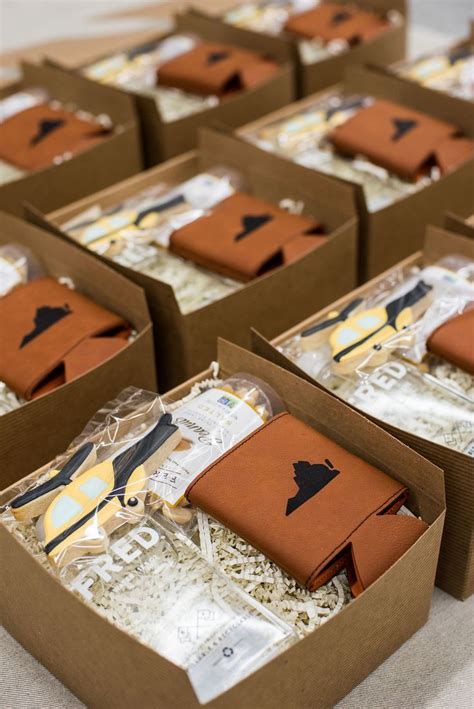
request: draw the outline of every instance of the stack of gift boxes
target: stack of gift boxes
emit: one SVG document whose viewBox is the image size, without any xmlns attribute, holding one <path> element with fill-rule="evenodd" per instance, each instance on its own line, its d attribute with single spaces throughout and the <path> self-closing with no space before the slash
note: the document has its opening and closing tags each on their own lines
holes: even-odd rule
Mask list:
<svg viewBox="0 0 474 709">
<path fill-rule="evenodd" d="M 67 56 L 22 65 L 22 80 L 4 90 L 0 99 L 0 550 L 0 617 L 6 629 L 87 704 L 119 706 L 274 706 L 277 701 L 324 707 L 336 703 L 427 621 L 434 582 L 462 601 L 474 592 L 472 485 L 474 446 L 474 134 L 473 51 L 470 39 L 409 61 L 405 57 L 407 18 L 403 0 L 358 3 L 309 0 L 238 2 L 218 0 L 182 10 L 170 32 L 72 64 Z M 101 684 L 83 679 L 100 671 Z"/>
</svg>

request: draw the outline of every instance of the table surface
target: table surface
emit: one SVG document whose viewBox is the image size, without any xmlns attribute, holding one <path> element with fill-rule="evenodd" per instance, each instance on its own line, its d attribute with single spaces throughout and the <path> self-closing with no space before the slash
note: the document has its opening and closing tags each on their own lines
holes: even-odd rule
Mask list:
<svg viewBox="0 0 474 709">
<path fill-rule="evenodd" d="M 436 588 L 429 622 L 339 704 L 340 709 L 398 708 L 423 709 L 474 709 L 474 597 L 463 604 Z M 9 52 L 28 45 L 47 41 L 63 36 L 89 36 L 127 32 L 148 28 L 145 21 L 129 18 L 111 20 L 104 15 L 134 5 L 146 5 L 146 0 L 78 0 L 0 0 L 0 48 L 2 52 Z M 33 709 L 74 708 L 83 706 L 67 689 L 0 627 L 0 709 Z M 409 54 L 415 55 L 467 35 L 468 20 L 474 9 L 474 0 L 411 0 L 411 14 L 412 26 L 409 37 Z"/>
</svg>

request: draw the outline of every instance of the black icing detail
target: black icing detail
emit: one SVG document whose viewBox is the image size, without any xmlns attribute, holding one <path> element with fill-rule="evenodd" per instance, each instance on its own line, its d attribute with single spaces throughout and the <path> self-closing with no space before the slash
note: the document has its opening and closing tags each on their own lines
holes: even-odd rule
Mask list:
<svg viewBox="0 0 474 709">
<path fill-rule="evenodd" d="M 395 128 L 395 131 L 391 137 L 392 142 L 396 142 L 399 140 L 416 127 L 417 127 L 418 123 L 415 119 L 403 119 L 393 118 L 392 122 Z"/>
<path fill-rule="evenodd" d="M 315 495 L 334 479 L 341 471 L 334 469 L 333 464 L 327 458 L 324 463 L 316 464 L 312 464 L 307 461 L 300 461 L 294 464 L 294 480 L 298 487 L 298 491 L 296 495 L 288 499 L 286 510 L 286 517 L 292 513 Z"/>
<path fill-rule="evenodd" d="M 36 145 L 44 139 L 51 133 L 64 125 L 66 121 L 63 119 L 57 118 L 59 119 L 43 119 L 38 122 L 38 132 L 31 139 L 29 144 L 33 146 Z"/>
<path fill-rule="evenodd" d="M 263 214 L 261 215 L 243 215 L 241 219 L 243 230 L 234 236 L 234 241 L 239 241 L 246 237 L 254 231 L 260 228 L 275 218 L 269 214 Z"/>
<path fill-rule="evenodd" d="M 337 315 L 322 322 L 308 328 L 301 333 L 301 337 L 308 337 L 318 332 L 324 331 L 326 329 L 346 320 L 353 311 L 355 309 L 364 301 L 361 297 L 351 302 Z"/>
<path fill-rule="evenodd" d="M 126 486 L 132 473 L 159 449 L 179 428 L 172 423 L 172 415 L 168 413 L 162 415 L 156 426 L 144 437 L 125 451 L 117 456 L 112 462 L 114 473 L 114 486 L 111 492 L 90 511 L 53 539 L 45 547 L 46 554 L 50 553 L 67 538 L 91 519 L 115 497 L 119 499 L 122 507 L 126 506 L 124 495 Z"/>
<path fill-rule="evenodd" d="M 210 53 L 207 58 L 207 64 L 209 65 L 213 65 L 219 62 L 229 58 L 230 54 L 228 51 L 217 51 Z"/>
<path fill-rule="evenodd" d="M 132 497 L 128 500 L 127 505 L 130 507 L 134 507 L 138 505 L 138 498 L 134 497 Z"/>
<path fill-rule="evenodd" d="M 66 303 L 64 306 L 58 306 L 54 307 L 50 306 L 44 306 L 38 307 L 34 319 L 35 328 L 24 336 L 20 344 L 20 349 L 26 345 L 45 331 L 64 318 L 72 313 L 72 311 Z"/>
<path fill-rule="evenodd" d="M 428 292 L 432 290 L 432 286 L 428 285 L 423 281 L 419 281 L 415 287 L 411 290 L 385 306 L 387 316 L 385 322 L 379 327 L 358 341 L 347 347 L 334 356 L 334 361 L 339 362 L 347 355 L 355 349 L 363 344 L 387 326 L 391 326 L 395 329 L 395 322 L 400 313 L 406 308 L 412 306 L 427 295 Z"/>
<path fill-rule="evenodd" d="M 30 490 L 19 496 L 12 501 L 11 506 L 14 510 L 20 508 L 32 501 L 71 482 L 73 475 L 84 462 L 93 449 L 93 443 L 86 443 L 78 449 L 74 455 L 68 460 L 60 471 L 52 478 L 46 481 L 42 484 Z"/>
</svg>

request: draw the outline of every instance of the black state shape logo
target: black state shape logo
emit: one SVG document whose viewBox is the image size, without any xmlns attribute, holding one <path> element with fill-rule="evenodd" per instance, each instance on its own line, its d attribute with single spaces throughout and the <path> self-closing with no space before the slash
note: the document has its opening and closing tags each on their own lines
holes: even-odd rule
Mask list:
<svg viewBox="0 0 474 709">
<path fill-rule="evenodd" d="M 309 463 L 308 461 L 299 461 L 293 464 L 294 470 L 294 479 L 298 487 L 298 491 L 295 496 L 288 499 L 286 510 L 286 517 L 292 513 L 315 495 L 334 479 L 340 472 L 334 468 L 333 464 L 326 458 L 324 463 L 316 464 Z"/>
<path fill-rule="evenodd" d="M 230 54 L 228 51 L 216 51 L 209 54 L 207 60 L 207 64 L 212 65 L 224 60 L 225 59 L 229 58 Z"/>
<path fill-rule="evenodd" d="M 352 13 L 346 10 L 342 10 L 337 12 L 332 16 L 331 21 L 331 25 L 336 26 L 337 26 L 347 21 L 352 18 Z"/>
<path fill-rule="evenodd" d="M 234 238 L 235 241 L 239 241 L 251 234 L 254 231 L 263 226 L 274 218 L 269 214 L 262 214 L 260 215 L 244 215 L 241 219 L 243 230 L 237 234 Z"/>
<path fill-rule="evenodd" d="M 392 122 L 395 128 L 395 131 L 391 137 L 392 142 L 396 142 L 399 140 L 412 130 L 418 125 L 418 121 L 411 119 L 401 119 L 393 118 Z"/>
<path fill-rule="evenodd" d="M 44 119 L 39 121 L 38 126 L 38 132 L 31 138 L 30 143 L 32 145 L 36 145 L 57 129 L 61 127 L 65 124 L 65 119 Z"/>
<path fill-rule="evenodd" d="M 62 306 L 57 307 L 45 306 L 38 307 L 34 319 L 34 328 L 24 336 L 21 342 L 20 349 L 22 348 L 56 323 L 72 313 L 72 311 L 66 303 L 63 308 Z"/>
</svg>

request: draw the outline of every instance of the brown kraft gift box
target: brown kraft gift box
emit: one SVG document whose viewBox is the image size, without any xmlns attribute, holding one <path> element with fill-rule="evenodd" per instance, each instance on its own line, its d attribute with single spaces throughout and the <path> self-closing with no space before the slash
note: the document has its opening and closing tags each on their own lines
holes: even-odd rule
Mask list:
<svg viewBox="0 0 474 709">
<path fill-rule="evenodd" d="M 472 207 L 472 195 L 468 187 L 474 180 L 474 159 L 470 159 L 449 173 L 419 191 L 374 212 L 369 212 L 362 187 L 346 180 L 344 184 L 352 184 L 357 205 L 359 224 L 359 283 L 375 276 L 422 246 L 425 225 L 430 223 L 442 226 L 445 210 L 463 214 Z M 344 83 L 331 88 L 330 93 L 343 90 L 348 93 L 364 94 L 401 104 L 439 120 L 449 122 L 459 127 L 468 138 L 474 138 L 474 107 L 468 111 L 463 103 L 462 107 L 451 101 L 449 97 L 437 92 L 426 92 L 421 87 L 386 74 L 382 71 L 361 67 L 356 67 L 347 72 Z M 260 127 L 292 115 L 296 109 L 303 110 L 326 94 L 315 95 L 241 128 L 236 133 L 243 139 Z M 300 171 L 318 173 L 314 170 L 300 166 Z M 280 158 L 285 166 L 289 160 Z"/>
<path fill-rule="evenodd" d="M 273 336 L 295 322 L 302 311 L 307 315 L 354 286 L 356 282 L 356 228 L 351 188 L 326 176 L 300 172 L 297 166 L 285 164 L 274 156 L 266 154 L 228 134 L 206 130 L 202 132 L 199 149 L 155 168 L 62 210 L 43 217 L 30 211 L 30 218 L 62 235 L 59 226 L 94 204 L 109 207 L 144 189 L 160 182 L 171 184 L 185 180 L 201 171 L 217 165 L 236 169 L 243 176 L 248 193 L 276 204 L 283 198 L 302 200 L 305 206 L 304 215 L 311 216 L 322 223 L 329 238 L 322 245 L 293 263 L 275 269 L 255 279 L 228 296 L 196 311 L 182 315 L 171 286 L 114 263 L 115 268 L 145 289 L 156 333 L 155 347 L 162 391 L 199 372 L 215 357 L 217 336 L 223 336 L 242 345 L 249 344 L 249 327 L 253 325 L 270 330 Z"/>
<path fill-rule="evenodd" d="M 245 371 L 264 380 L 277 391 L 293 414 L 317 430 L 384 471 L 410 489 L 409 507 L 430 526 L 412 547 L 366 590 L 337 615 L 237 685 L 206 705 L 215 709 L 259 706 L 264 709 L 287 704 L 298 709 L 331 707 L 403 644 L 428 618 L 444 514 L 443 474 L 439 469 L 368 420 L 316 387 L 241 348 L 221 341 L 219 349 L 220 376 L 225 378 L 233 373 Z M 0 582 L 1 620 L 8 631 L 88 706 L 199 707 L 186 673 L 104 619 L 58 583 L 4 526 L 0 524 L 0 550 L 3 571 Z M 208 369 L 168 394 L 174 401 L 186 395 L 194 382 L 212 376 Z M 13 497 L 15 490 L 11 488 L 0 495 L 0 504 Z M 91 676 L 102 677 L 101 682 L 88 681 Z"/>
<path fill-rule="evenodd" d="M 191 0 L 190 4 L 198 12 L 208 15 L 210 21 L 220 27 L 223 39 L 229 28 L 237 30 L 242 38 L 249 36 L 263 42 L 272 42 L 277 50 L 286 51 L 288 59 L 294 63 L 296 68 L 297 97 L 301 98 L 322 90 L 342 80 L 347 67 L 359 64 L 389 65 L 404 58 L 406 51 L 407 19 L 407 5 L 405 0 L 341 0 L 345 4 L 352 4 L 363 9 L 383 14 L 393 11 L 397 12 L 399 21 L 377 36 L 338 54 L 333 55 L 311 64 L 305 64 L 303 60 L 298 35 L 284 31 L 274 36 L 248 29 L 234 27 L 223 20 L 222 15 L 232 8 L 244 3 L 245 0 L 223 0 L 219 3 L 209 3 L 205 0 Z"/>
<path fill-rule="evenodd" d="M 23 201 L 33 201 L 44 210 L 50 211 L 108 185 L 116 178 L 123 179 L 137 173 L 142 167 L 141 148 L 133 103 L 130 98 L 104 87 L 93 85 L 82 77 L 48 66 L 22 63 L 23 79 L 3 92 L 3 96 L 25 89 L 40 87 L 46 89 L 52 98 L 66 104 L 74 104 L 78 109 L 90 112 L 95 115 L 104 114 L 109 116 L 115 129 L 110 137 L 68 160 L 25 175 L 19 179 L 0 185 L 0 209 L 21 215 Z"/>
<path fill-rule="evenodd" d="M 458 599 L 467 599 L 474 591 L 474 518 L 472 513 L 474 460 L 467 454 L 457 451 L 402 430 L 382 421 L 374 419 L 382 427 L 444 470 L 447 502 L 447 514 L 436 580 L 437 585 Z M 334 303 L 271 341 L 254 331 L 252 337 L 253 348 L 256 353 L 312 382 L 317 386 L 321 386 L 277 349 L 282 342 L 325 317 L 329 312 L 338 310 L 383 280 L 388 271 Z M 474 259 L 474 241 L 435 227 L 428 228 L 423 252 L 416 253 L 401 263 L 407 266 L 423 263 L 428 264 L 450 254 L 460 254 Z"/>
<path fill-rule="evenodd" d="M 219 28 L 208 22 L 208 18 L 189 12 L 177 15 L 174 19 L 174 26 L 170 34 L 181 33 L 190 33 L 210 42 L 223 42 L 268 56 L 280 65 L 279 70 L 269 80 L 254 88 L 237 92 L 235 96 L 223 99 L 218 105 L 174 121 L 166 122 L 162 119 L 154 97 L 131 91 L 109 87 L 114 91 L 134 98 L 140 122 L 146 165 L 151 166 L 194 148 L 197 144 L 199 128 L 220 122 L 231 127 L 238 127 L 267 113 L 288 104 L 295 98 L 293 68 L 288 61 L 286 52 L 274 48 L 270 41 L 257 41 L 253 38 L 241 38 L 238 31 L 231 27 L 225 37 L 219 32 Z M 157 34 L 154 39 L 159 40 L 170 35 Z M 84 79 L 92 84 L 97 83 L 88 79 Z M 95 60 L 100 59 L 102 55 L 96 55 Z M 125 44 L 124 50 L 131 48 Z"/>
<path fill-rule="evenodd" d="M 474 204 L 470 208 L 466 209 L 460 214 L 455 214 L 450 211 L 446 212 L 444 222 L 444 226 L 446 230 L 470 238 L 474 238 L 474 220 L 469 222 L 467 220 L 472 219 L 474 214 Z"/>
<path fill-rule="evenodd" d="M 0 417 L 0 443 L 2 464 L 0 472 L 0 483 L 3 487 L 20 479 L 33 468 L 48 462 L 56 452 L 66 447 L 105 400 L 113 398 L 117 393 L 130 384 L 153 389 L 156 385 L 153 349 L 152 328 L 144 294 L 142 290 L 88 254 L 79 251 L 63 240 L 7 214 L 0 212 L 0 246 L 12 243 L 29 248 L 50 277 L 57 278 L 64 276 L 72 279 L 78 291 L 131 323 L 137 332 L 136 338 L 116 354 L 94 369 Z"/>
</svg>

